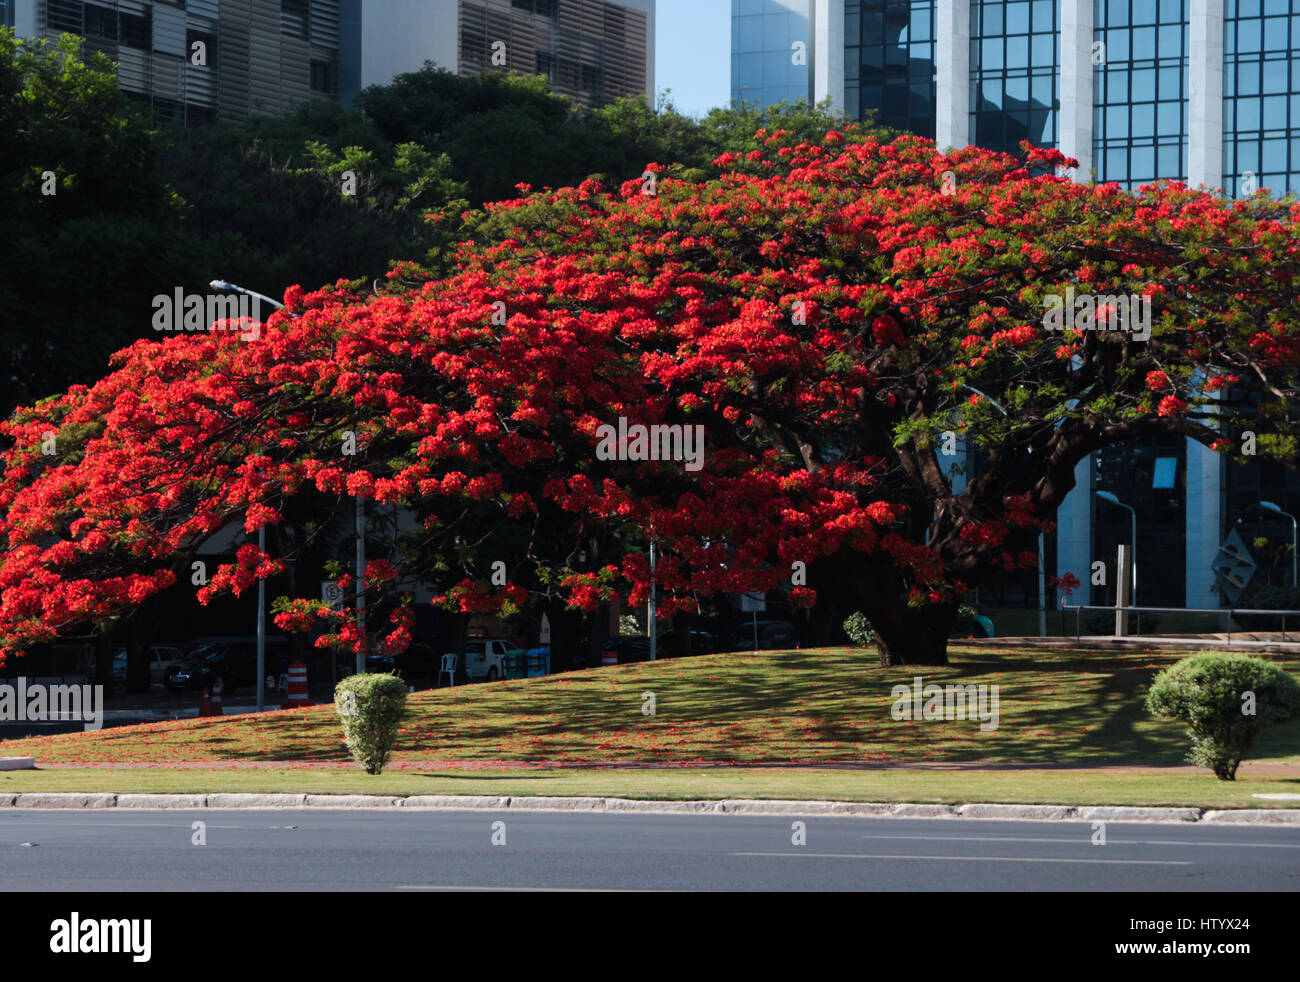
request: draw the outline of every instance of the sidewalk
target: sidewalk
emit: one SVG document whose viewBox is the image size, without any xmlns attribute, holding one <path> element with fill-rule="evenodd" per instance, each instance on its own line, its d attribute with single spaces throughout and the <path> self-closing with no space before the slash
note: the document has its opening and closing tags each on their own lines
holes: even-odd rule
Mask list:
<svg viewBox="0 0 1300 982">
<path fill-rule="evenodd" d="M 1180 636 L 1150 635 L 1131 635 L 1118 638 L 1111 635 L 1083 635 L 1077 639 L 1073 636 L 1015 636 L 965 639 L 952 642 L 963 646 L 992 648 L 1041 647 L 1055 648 L 1110 649 L 1124 645 L 1143 648 L 1190 648 L 1219 649 L 1224 648 L 1279 652 L 1294 652 L 1300 649 L 1300 632 L 1248 632 L 1238 632 Z"/>
</svg>

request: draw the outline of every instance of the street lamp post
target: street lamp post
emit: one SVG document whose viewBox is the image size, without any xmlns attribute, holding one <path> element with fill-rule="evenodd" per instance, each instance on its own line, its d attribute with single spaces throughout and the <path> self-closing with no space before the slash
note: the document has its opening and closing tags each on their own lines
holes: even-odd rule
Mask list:
<svg viewBox="0 0 1300 982">
<path fill-rule="evenodd" d="M 655 578 L 657 557 L 656 552 L 656 544 L 652 528 L 649 546 L 650 572 L 650 590 L 648 614 L 648 632 L 650 648 L 650 660 L 654 662 L 657 658 L 657 638 L 656 621 L 657 617 L 656 600 L 656 583 Z"/>
<path fill-rule="evenodd" d="M 223 280 L 215 279 L 208 284 L 211 288 L 219 292 L 240 294 L 264 301 L 279 309 L 284 309 L 284 304 L 262 294 L 247 289 Z"/>
<path fill-rule="evenodd" d="M 1285 511 L 1273 502 L 1261 501 L 1260 508 L 1264 511 L 1287 518 L 1291 521 L 1293 529 L 1292 576 L 1292 583 L 1293 589 L 1298 585 L 1297 576 L 1297 520 L 1295 516 Z"/>
<path fill-rule="evenodd" d="M 257 699 L 256 706 L 258 713 L 264 710 L 266 682 L 265 677 L 266 664 L 265 651 L 266 627 L 266 589 L 265 578 L 259 578 L 258 585 L 257 635 L 256 646 L 257 674 Z M 258 547 L 260 553 L 265 554 L 265 525 L 258 529 Z"/>
<path fill-rule="evenodd" d="M 257 692 L 256 709 L 260 712 L 264 710 L 266 681 L 265 682 L 266 660 L 265 653 L 266 631 L 266 591 L 265 578 L 258 578 L 258 606 L 256 624 L 256 682 Z M 208 285 L 217 292 L 243 294 L 264 301 L 281 310 L 285 305 L 263 295 L 223 280 L 215 279 Z M 265 554 L 265 525 L 258 529 L 258 547 L 260 553 Z"/>
<path fill-rule="evenodd" d="M 1041 531 L 1038 540 L 1038 569 L 1039 621 L 1040 637 L 1046 637 L 1046 587 L 1044 535 Z M 965 388 L 987 400 L 992 405 L 1005 417 L 1009 414 L 1002 405 L 982 391 L 967 384 Z M 1029 447 L 1027 452 L 1032 453 L 1034 448 Z M 928 528 L 926 534 L 926 542 L 928 545 Z"/>
<path fill-rule="evenodd" d="M 363 674 L 365 670 L 365 596 L 364 591 L 365 545 L 364 527 L 365 517 L 363 501 L 359 493 L 355 500 L 355 537 L 356 541 L 355 568 L 357 604 L 356 622 L 362 649 L 356 653 L 356 674 Z"/>
<path fill-rule="evenodd" d="M 1098 498 L 1111 504 L 1127 509 L 1131 515 L 1131 592 L 1130 603 L 1135 605 L 1136 597 L 1136 582 L 1137 574 L 1136 551 L 1136 513 L 1134 508 L 1122 502 L 1111 492 L 1098 490 L 1094 492 Z"/>
<path fill-rule="evenodd" d="M 357 627 L 364 649 L 356 654 L 356 674 L 364 673 L 365 605 L 363 582 L 365 556 L 364 533 L 364 506 L 362 497 L 357 494 L 355 504 L 355 526 L 356 548 L 355 573 L 357 594 Z M 219 292 L 242 294 L 268 303 L 278 309 L 284 309 L 284 304 L 264 295 L 220 279 L 213 279 L 208 286 Z M 259 676 L 263 670 L 264 634 L 264 615 L 259 607 L 259 633 L 258 638 L 259 660 Z M 264 597 L 264 586 L 259 583 L 259 597 Z M 261 707 L 261 698 L 259 694 L 259 710 Z"/>
</svg>

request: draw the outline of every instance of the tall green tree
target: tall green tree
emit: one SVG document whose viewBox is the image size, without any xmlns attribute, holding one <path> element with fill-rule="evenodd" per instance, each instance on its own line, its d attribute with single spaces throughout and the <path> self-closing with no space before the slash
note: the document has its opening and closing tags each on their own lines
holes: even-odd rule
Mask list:
<svg viewBox="0 0 1300 982">
<path fill-rule="evenodd" d="M 12 29 L 0 29 L 0 127 L 5 146 L 0 156 L 0 240 L 6 243 L 6 258 L 0 265 L 0 402 L 6 409 L 103 374 L 109 354 L 140 334 L 160 283 L 175 278 L 179 258 L 173 247 L 182 224 L 182 202 L 168 186 L 161 165 L 162 141 L 145 113 L 129 104 L 118 88 L 113 64 L 102 54 L 83 55 L 81 40 L 67 34 L 57 42 L 18 39 Z"/>
</svg>

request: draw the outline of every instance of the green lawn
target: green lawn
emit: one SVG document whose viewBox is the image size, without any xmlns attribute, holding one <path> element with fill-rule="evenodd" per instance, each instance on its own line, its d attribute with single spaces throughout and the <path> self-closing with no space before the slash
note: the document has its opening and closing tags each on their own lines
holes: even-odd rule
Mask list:
<svg viewBox="0 0 1300 982">
<path fill-rule="evenodd" d="M 880 669 L 869 652 L 844 648 L 711 655 L 413 694 L 393 760 L 436 766 L 452 764 L 559 764 L 570 766 L 628 763 L 771 763 L 989 761 L 1034 764 L 1181 764 L 1186 746 L 1182 726 L 1149 719 L 1140 704 L 1154 672 L 1181 656 L 1177 653 L 996 650 L 956 646 L 950 667 Z M 334 707 L 327 705 L 302 710 L 179 721 L 4 742 L 0 754 L 35 756 L 39 762 L 163 763 L 193 761 L 347 761 Z M 997 730 L 982 733 L 977 721 L 897 721 L 891 718 L 891 687 L 910 683 L 919 674 L 928 682 L 998 685 L 1001 713 Z M 1270 732 L 1252 759 L 1300 760 L 1299 723 Z M 1266 655 L 1299 675 L 1300 659 L 1290 655 Z M 655 694 L 656 715 L 642 715 L 643 693 Z"/>
<path fill-rule="evenodd" d="M 91 791 L 126 793 L 208 793 L 224 791 L 402 795 L 427 794 L 586 796 L 665 800 L 747 798 L 938 803 L 994 802 L 1087 805 L 1177 805 L 1210 808 L 1288 807 L 1300 803 L 1252 798 L 1255 793 L 1300 792 L 1300 778 L 1280 779 L 1243 770 L 1235 782 L 1220 782 L 1207 772 L 1163 771 L 1103 771 L 1080 769 L 954 772 L 916 769 L 860 770 L 821 768 L 571 769 L 460 770 L 413 767 L 369 777 L 358 769 L 231 769 L 176 769 L 156 767 L 115 770 L 76 768 L 0 773 L 0 792 Z"/>
</svg>

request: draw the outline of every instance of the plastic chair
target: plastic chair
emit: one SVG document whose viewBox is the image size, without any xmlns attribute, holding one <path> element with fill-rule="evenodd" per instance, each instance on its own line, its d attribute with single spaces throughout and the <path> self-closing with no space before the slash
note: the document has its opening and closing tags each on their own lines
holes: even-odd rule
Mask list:
<svg viewBox="0 0 1300 982">
<path fill-rule="evenodd" d="M 455 684 L 455 677 L 458 661 L 457 655 L 453 653 L 447 653 L 442 656 L 439 682 L 441 682 L 441 676 L 445 674 L 449 677 L 449 683 L 452 688 Z"/>
</svg>

